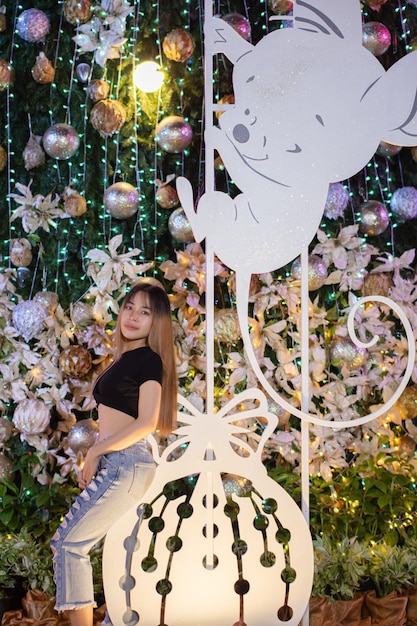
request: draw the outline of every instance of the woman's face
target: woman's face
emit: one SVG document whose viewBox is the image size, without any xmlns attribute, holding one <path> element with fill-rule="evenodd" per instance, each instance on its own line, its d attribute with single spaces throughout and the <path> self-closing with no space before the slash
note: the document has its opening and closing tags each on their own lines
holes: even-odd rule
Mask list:
<svg viewBox="0 0 417 626">
<path fill-rule="evenodd" d="M 128 344 L 127 349 L 134 349 L 147 345 L 147 341 L 153 322 L 153 314 L 149 305 L 149 299 L 147 293 L 140 291 L 127 300 L 125 305 L 120 314 L 120 326 L 122 337 Z"/>
</svg>

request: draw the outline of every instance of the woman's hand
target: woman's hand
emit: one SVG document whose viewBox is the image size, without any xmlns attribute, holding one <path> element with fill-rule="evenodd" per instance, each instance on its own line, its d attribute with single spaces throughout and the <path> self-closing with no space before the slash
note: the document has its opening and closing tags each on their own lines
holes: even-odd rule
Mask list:
<svg viewBox="0 0 417 626">
<path fill-rule="evenodd" d="M 94 450 L 94 445 L 88 451 L 85 457 L 84 464 L 82 468 L 79 473 L 78 480 L 78 484 L 81 489 L 85 489 L 90 483 L 96 473 L 98 465 L 99 459 Z"/>
</svg>

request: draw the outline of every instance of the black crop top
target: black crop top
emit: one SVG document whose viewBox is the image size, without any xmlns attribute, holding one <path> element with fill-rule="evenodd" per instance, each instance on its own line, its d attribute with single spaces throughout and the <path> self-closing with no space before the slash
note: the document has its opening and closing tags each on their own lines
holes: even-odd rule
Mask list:
<svg viewBox="0 0 417 626">
<path fill-rule="evenodd" d="M 150 379 L 162 383 L 162 362 L 160 356 L 151 350 L 147 345 L 130 351 L 124 352 L 120 358 L 98 377 L 93 390 L 93 395 L 97 405 L 101 404 L 128 414 L 136 419 L 138 415 L 139 386 Z"/>
</svg>

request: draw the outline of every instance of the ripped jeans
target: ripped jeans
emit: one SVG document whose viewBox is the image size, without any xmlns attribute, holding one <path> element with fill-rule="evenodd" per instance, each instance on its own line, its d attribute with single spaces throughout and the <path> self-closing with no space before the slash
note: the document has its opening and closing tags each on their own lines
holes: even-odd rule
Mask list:
<svg viewBox="0 0 417 626">
<path fill-rule="evenodd" d="M 91 605 L 95 607 L 92 570 L 89 555 L 91 548 L 106 535 L 111 526 L 125 513 L 131 509 L 144 494 L 152 482 L 156 467 L 146 441 L 142 441 L 123 450 L 109 453 L 101 457 L 96 477 L 77 498 L 51 540 L 51 547 L 53 554 L 56 589 L 56 610 L 60 611 L 83 608 Z"/>
</svg>

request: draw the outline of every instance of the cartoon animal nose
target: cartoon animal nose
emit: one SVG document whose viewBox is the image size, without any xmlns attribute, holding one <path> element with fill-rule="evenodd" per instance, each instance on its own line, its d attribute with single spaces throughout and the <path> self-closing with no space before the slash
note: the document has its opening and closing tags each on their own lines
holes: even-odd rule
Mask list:
<svg viewBox="0 0 417 626">
<path fill-rule="evenodd" d="M 245 143 L 249 140 L 250 136 L 250 135 L 249 131 L 245 125 L 241 124 L 238 124 L 234 127 L 233 132 L 233 136 L 236 141 L 240 143 Z"/>
</svg>

